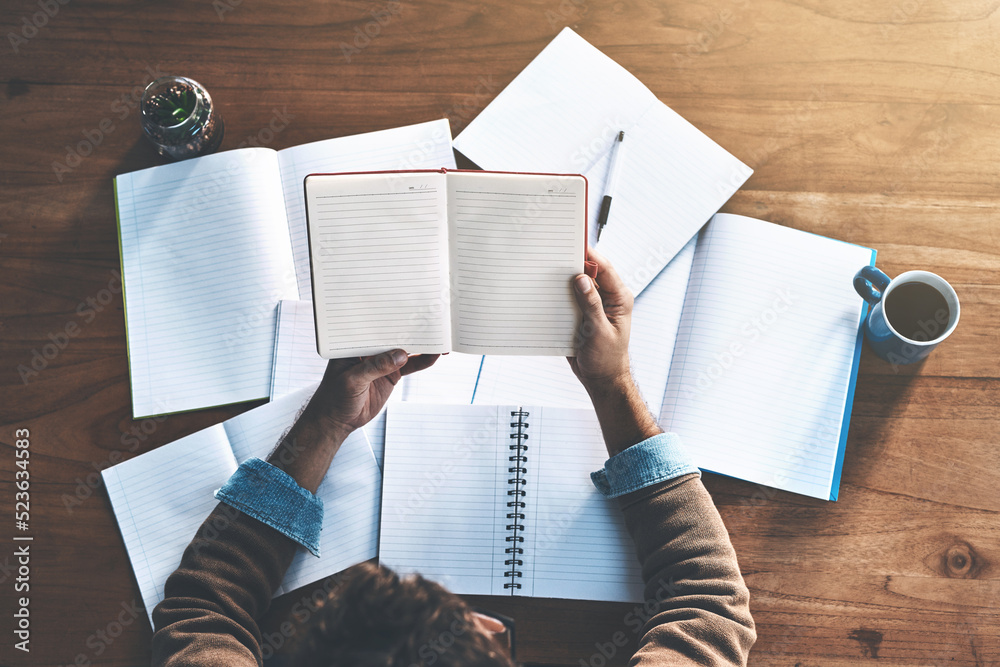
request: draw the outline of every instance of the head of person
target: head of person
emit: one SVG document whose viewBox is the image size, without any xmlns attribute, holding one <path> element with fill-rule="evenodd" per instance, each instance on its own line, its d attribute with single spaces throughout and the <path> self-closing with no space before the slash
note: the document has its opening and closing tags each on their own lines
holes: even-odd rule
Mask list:
<svg viewBox="0 0 1000 667">
<path fill-rule="evenodd" d="M 461 598 L 441 586 L 418 575 L 401 577 L 386 567 L 363 563 L 346 571 L 342 584 L 334 590 L 311 618 L 300 636 L 292 663 L 298 667 L 369 667 L 409 667 L 434 665 L 438 667 L 514 667 L 509 642 L 512 638 L 501 620 L 473 609 Z"/>
</svg>

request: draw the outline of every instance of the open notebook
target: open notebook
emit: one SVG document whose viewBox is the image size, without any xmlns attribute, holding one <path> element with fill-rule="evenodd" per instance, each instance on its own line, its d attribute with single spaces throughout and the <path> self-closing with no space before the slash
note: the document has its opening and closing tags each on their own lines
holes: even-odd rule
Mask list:
<svg viewBox="0 0 1000 667">
<path fill-rule="evenodd" d="M 401 347 L 410 353 L 436 353 L 572 355 L 580 313 L 572 289 L 572 279 L 585 270 L 587 181 L 579 175 L 430 170 L 310 175 L 304 180 L 319 355 L 328 358 L 371 355 Z"/>
<path fill-rule="evenodd" d="M 163 597 L 163 588 L 169 574 L 179 565 L 182 553 L 218 502 L 213 495 L 244 460 L 255 456 L 266 459 L 316 387 L 309 387 L 102 471 L 102 475 L 148 615 Z M 325 507 L 320 559 L 301 549 L 294 559 L 276 595 L 316 581 L 376 555 L 381 475 L 363 430 L 358 429 L 344 442 L 317 493 Z"/>
<path fill-rule="evenodd" d="M 588 474 L 602 467 L 607 456 L 594 410 L 508 406 L 457 406 L 400 402 L 389 407 L 379 550 L 379 561 L 401 573 L 418 572 L 460 594 L 507 595 L 633 602 L 642 601 L 643 584 L 639 565 L 618 504 L 599 495 Z"/>
<path fill-rule="evenodd" d="M 852 287 L 852 277 L 861 266 L 874 263 L 874 250 L 742 216 L 717 213 L 698 236 L 636 300 L 631 349 L 634 373 L 644 397 L 659 414 L 660 427 L 679 434 L 701 469 L 823 499 L 837 499 L 861 346 L 860 326 L 867 308 Z M 583 407 L 591 405 L 571 371 L 556 360 L 485 357 L 474 396 L 474 404 L 512 402 Z"/>
<path fill-rule="evenodd" d="M 281 299 L 310 298 L 309 261 L 302 181 L 310 172 L 455 167 L 448 121 L 437 121 L 312 143 L 277 151 L 260 147 L 234 150 L 117 176 L 115 186 L 124 288 L 133 414 L 135 418 L 264 398 L 268 396 L 274 338 L 274 308 Z"/>
<path fill-rule="evenodd" d="M 625 151 L 609 220 L 596 247 L 609 259 L 635 294 L 639 294 L 666 264 L 749 177 L 753 171 L 665 105 L 633 75 L 567 27 L 455 138 L 454 147 L 483 169 L 582 173 L 590 181 L 590 243 L 596 243 L 597 217 L 605 187 L 613 139 L 625 130 Z"/>
<path fill-rule="evenodd" d="M 278 306 L 271 394 L 271 400 L 319 382 L 323 377 L 328 361 L 319 356 L 317 350 L 312 302 L 284 300 Z M 403 377 L 390 396 L 390 401 L 398 400 L 466 404 L 471 403 L 483 356 L 452 353 L 440 357 L 433 366 L 418 373 Z M 386 412 L 384 408 L 375 418 L 364 427 L 380 468 L 383 460 Z"/>
</svg>

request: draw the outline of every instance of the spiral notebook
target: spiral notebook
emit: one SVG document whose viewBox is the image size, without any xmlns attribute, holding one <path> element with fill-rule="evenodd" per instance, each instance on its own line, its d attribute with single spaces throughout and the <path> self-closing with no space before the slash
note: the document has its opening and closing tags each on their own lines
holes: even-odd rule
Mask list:
<svg viewBox="0 0 1000 667">
<path fill-rule="evenodd" d="M 642 601 L 643 579 L 618 503 L 602 496 L 591 483 L 589 473 L 602 467 L 607 456 L 594 410 L 519 406 L 465 406 L 403 402 L 390 405 L 388 413 L 379 550 L 380 562 L 402 573 L 418 572 L 460 594 L 508 595 L 627 602 Z"/>
</svg>

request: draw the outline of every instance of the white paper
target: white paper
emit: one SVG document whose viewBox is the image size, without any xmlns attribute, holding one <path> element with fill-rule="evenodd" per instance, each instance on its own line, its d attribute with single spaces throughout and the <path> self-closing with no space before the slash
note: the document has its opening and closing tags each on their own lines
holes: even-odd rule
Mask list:
<svg viewBox="0 0 1000 667">
<path fill-rule="evenodd" d="M 279 299 L 298 297 L 275 152 L 268 149 L 242 149 L 121 175 L 116 180 L 121 242 L 133 414 L 135 418 L 266 398 L 269 392 L 274 334 L 274 312 Z"/>
<path fill-rule="evenodd" d="M 607 225 L 597 246 L 612 263 L 637 296 L 710 217 L 748 178 L 753 171 L 656 99 L 640 81 L 567 27 L 483 110 L 455 140 L 455 147 L 483 169 L 584 174 L 588 178 L 591 243 L 596 242 L 598 207 L 604 194 L 612 144 L 619 131 L 625 131 L 626 150 Z"/>
</svg>

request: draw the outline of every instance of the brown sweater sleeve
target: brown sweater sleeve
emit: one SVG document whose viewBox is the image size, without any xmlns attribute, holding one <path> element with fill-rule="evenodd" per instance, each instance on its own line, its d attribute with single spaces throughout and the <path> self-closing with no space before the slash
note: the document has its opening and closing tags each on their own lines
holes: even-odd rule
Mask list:
<svg viewBox="0 0 1000 667">
<path fill-rule="evenodd" d="M 656 665 L 746 666 L 749 651 L 756 639 L 755 625 L 749 610 L 749 592 L 743 580 L 727 530 L 710 496 L 696 473 L 691 473 L 630 493 L 620 499 L 627 527 L 635 542 L 646 586 L 644 610 L 651 616 L 643 626 L 639 647 L 630 665 L 644 667 Z"/>
<path fill-rule="evenodd" d="M 157 667 L 248 667 L 262 665 L 261 637 L 256 621 L 267 608 L 297 549 L 296 543 L 263 523 L 224 504 L 220 503 L 202 525 L 196 537 L 185 550 L 178 568 L 170 576 L 165 585 L 165 598 L 153 611 L 155 631 L 152 642 L 152 666 Z"/>
</svg>

